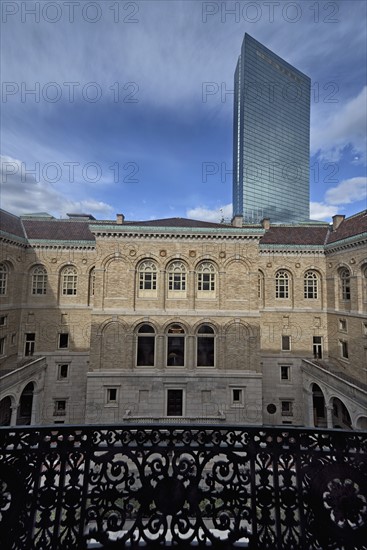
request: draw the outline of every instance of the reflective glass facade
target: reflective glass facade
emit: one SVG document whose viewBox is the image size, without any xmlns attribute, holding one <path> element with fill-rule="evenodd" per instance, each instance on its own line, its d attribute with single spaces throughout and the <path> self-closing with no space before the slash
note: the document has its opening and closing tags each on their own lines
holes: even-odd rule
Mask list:
<svg viewBox="0 0 367 550">
<path fill-rule="evenodd" d="M 234 132 L 233 203 L 234 215 L 242 215 L 245 223 L 257 223 L 264 217 L 269 218 L 274 223 L 291 223 L 309 220 L 309 144 L 310 122 L 310 79 L 305 75 L 269 50 L 246 33 L 235 72 L 234 99 Z"/>
</svg>

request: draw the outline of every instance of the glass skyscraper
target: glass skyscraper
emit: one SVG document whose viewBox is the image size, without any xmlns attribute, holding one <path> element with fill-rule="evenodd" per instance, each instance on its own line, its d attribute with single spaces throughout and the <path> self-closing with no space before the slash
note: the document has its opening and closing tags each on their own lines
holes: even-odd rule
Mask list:
<svg viewBox="0 0 367 550">
<path fill-rule="evenodd" d="M 272 223 L 295 223 L 309 220 L 309 144 L 310 122 L 310 78 L 272 52 L 246 33 L 235 72 L 234 101 L 234 124 L 233 203 L 234 215 L 242 215 L 245 223 L 257 223 L 263 218 L 270 218 Z"/>
</svg>

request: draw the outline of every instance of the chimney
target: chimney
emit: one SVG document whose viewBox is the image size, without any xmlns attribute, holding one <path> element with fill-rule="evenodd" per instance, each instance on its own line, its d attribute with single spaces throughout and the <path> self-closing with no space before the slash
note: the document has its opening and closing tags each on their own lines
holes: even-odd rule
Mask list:
<svg viewBox="0 0 367 550">
<path fill-rule="evenodd" d="M 123 214 L 117 214 L 116 217 L 116 222 L 118 225 L 122 225 L 124 221 L 125 218 Z"/>
<path fill-rule="evenodd" d="M 237 215 L 232 218 L 232 225 L 235 227 L 242 227 L 243 225 L 243 216 L 239 215 Z"/>
<path fill-rule="evenodd" d="M 261 220 L 261 224 L 264 230 L 266 230 L 266 231 L 270 229 L 270 220 L 269 218 L 265 218 Z"/>
<path fill-rule="evenodd" d="M 337 214 L 332 217 L 333 223 L 333 231 L 337 230 L 340 225 L 344 220 L 345 219 L 345 215 L 343 215 Z"/>
</svg>

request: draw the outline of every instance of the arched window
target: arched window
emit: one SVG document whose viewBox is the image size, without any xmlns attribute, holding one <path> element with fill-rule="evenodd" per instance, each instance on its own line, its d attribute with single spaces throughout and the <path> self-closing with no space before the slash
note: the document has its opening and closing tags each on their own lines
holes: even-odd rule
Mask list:
<svg viewBox="0 0 367 550">
<path fill-rule="evenodd" d="M 7 294 L 8 274 L 8 268 L 4 263 L 0 263 L 0 295 L 5 295 Z"/>
<path fill-rule="evenodd" d="M 77 272 L 76 268 L 72 266 L 68 266 L 63 269 L 62 274 L 62 294 L 70 296 L 77 294 Z"/>
<path fill-rule="evenodd" d="M 89 300 L 90 300 L 94 297 L 95 291 L 95 269 L 94 267 L 90 270 L 89 275 Z"/>
<path fill-rule="evenodd" d="M 171 293 L 171 291 L 182 291 L 180 292 L 186 291 L 186 277 L 187 273 L 186 268 L 183 262 L 179 261 L 174 261 L 169 265 L 168 270 L 168 289 Z"/>
<path fill-rule="evenodd" d="M 137 346 L 137 366 L 154 366 L 155 362 L 155 330 L 150 324 L 144 324 L 139 327 L 138 331 Z"/>
<path fill-rule="evenodd" d="M 198 292 L 208 292 L 215 293 L 216 277 L 216 270 L 214 266 L 211 262 L 203 262 L 198 266 L 197 273 L 197 288 Z"/>
<path fill-rule="evenodd" d="M 45 295 L 47 291 L 47 280 L 48 278 L 46 269 L 42 266 L 34 266 L 32 273 L 32 289 L 31 291 L 33 295 Z"/>
<path fill-rule="evenodd" d="M 185 330 L 181 325 L 177 324 L 173 324 L 168 328 L 167 335 L 167 366 L 184 366 L 185 360 Z"/>
<path fill-rule="evenodd" d="M 345 301 L 350 300 L 351 296 L 350 285 L 350 273 L 348 269 L 346 268 L 341 268 L 339 272 L 340 281 L 341 289 L 341 299 Z"/>
<path fill-rule="evenodd" d="M 307 271 L 304 276 L 304 298 L 307 299 L 317 299 L 318 297 L 318 278 L 317 274 L 313 271 Z"/>
<path fill-rule="evenodd" d="M 156 291 L 157 287 L 157 268 L 154 262 L 150 260 L 144 260 L 139 266 L 139 290 L 146 291 Z"/>
<path fill-rule="evenodd" d="M 289 275 L 286 270 L 281 270 L 276 273 L 276 298 L 281 298 L 285 299 L 289 298 Z"/>
<path fill-rule="evenodd" d="M 211 367 L 215 366 L 215 334 L 213 328 L 210 326 L 205 324 L 200 326 L 197 332 L 197 366 L 207 367 Z"/>
</svg>

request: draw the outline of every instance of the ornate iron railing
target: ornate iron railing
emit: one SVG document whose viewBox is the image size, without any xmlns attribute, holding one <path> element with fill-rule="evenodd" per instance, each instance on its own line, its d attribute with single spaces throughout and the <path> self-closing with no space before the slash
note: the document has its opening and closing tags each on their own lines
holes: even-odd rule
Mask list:
<svg viewBox="0 0 367 550">
<path fill-rule="evenodd" d="M 68 426 L 0 428 L 0 548 L 9 550 L 111 548 L 174 546 L 178 548 L 201 546 L 220 548 L 248 547 L 252 549 L 335 550 L 367 549 L 367 433 L 271 427 L 140 425 L 119 426 Z"/>
</svg>

